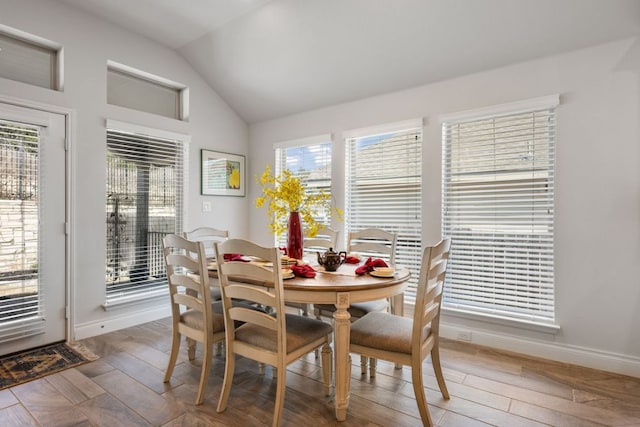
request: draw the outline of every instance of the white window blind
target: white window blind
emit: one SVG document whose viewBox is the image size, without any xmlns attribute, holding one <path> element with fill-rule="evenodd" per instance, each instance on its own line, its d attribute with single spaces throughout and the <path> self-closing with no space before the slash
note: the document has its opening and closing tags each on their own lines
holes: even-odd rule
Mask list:
<svg viewBox="0 0 640 427">
<path fill-rule="evenodd" d="M 398 235 L 395 263 L 409 268 L 412 273 L 409 289 L 404 293 L 408 301 L 414 300 L 421 255 L 421 236 L 422 226 L 421 211 L 422 201 L 421 197 L 422 127 L 347 138 L 346 215 L 346 239 L 349 231 L 355 231 L 371 227 L 383 229 Z"/>
<path fill-rule="evenodd" d="M 452 246 L 445 286 L 443 308 L 535 323 L 554 323 L 554 174 L 555 152 L 555 105 L 512 113 L 505 113 L 491 117 L 443 121 L 443 188 L 442 235 L 452 237 Z"/>
<path fill-rule="evenodd" d="M 43 333 L 45 325 L 43 321 L 45 317 L 39 262 L 39 196 L 40 152 L 39 145 L 41 128 L 0 121 L 0 214 L 2 218 L 0 254 L 0 343 L 16 338 Z"/>
<path fill-rule="evenodd" d="M 276 147 L 276 175 L 286 169 L 290 170 L 295 176 L 300 178 L 308 193 L 316 194 L 322 191 L 327 194 L 331 195 L 331 167 L 332 145 L 330 136 L 310 138 L 297 143 L 293 141 Z M 331 219 L 331 212 L 320 209 L 315 219 L 319 223 L 329 227 Z M 287 236 L 284 234 L 276 239 L 276 244 L 282 247 L 286 246 Z"/>
<path fill-rule="evenodd" d="M 169 233 L 181 233 L 183 221 L 183 171 L 185 147 L 182 141 L 165 139 L 111 129 L 107 129 L 107 180 L 106 203 L 107 238 L 106 281 L 106 305 L 147 295 L 151 292 L 167 291 L 166 274 L 162 253 L 162 237 Z"/>
</svg>

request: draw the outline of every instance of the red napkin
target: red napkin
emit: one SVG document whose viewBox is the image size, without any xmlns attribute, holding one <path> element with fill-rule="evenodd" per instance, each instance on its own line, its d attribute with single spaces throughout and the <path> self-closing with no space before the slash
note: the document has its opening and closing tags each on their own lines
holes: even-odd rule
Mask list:
<svg viewBox="0 0 640 427">
<path fill-rule="evenodd" d="M 370 256 L 365 263 L 365 264 L 359 267 L 354 271 L 358 275 L 362 275 L 366 273 L 374 270 L 374 267 L 388 267 L 388 266 L 384 260 L 378 258 L 373 260 Z"/>
<path fill-rule="evenodd" d="M 360 261 L 360 259 L 356 257 L 352 256 L 347 256 L 345 260 L 345 263 L 350 264 L 358 264 Z"/>
<path fill-rule="evenodd" d="M 295 276 L 308 278 L 312 278 L 316 276 L 316 271 L 310 265 L 306 264 L 304 265 L 293 265 L 289 267 L 294 272 Z"/>
<path fill-rule="evenodd" d="M 227 254 L 223 254 L 223 257 L 225 261 L 239 261 L 246 262 L 251 261 L 240 254 L 228 253 Z"/>
</svg>

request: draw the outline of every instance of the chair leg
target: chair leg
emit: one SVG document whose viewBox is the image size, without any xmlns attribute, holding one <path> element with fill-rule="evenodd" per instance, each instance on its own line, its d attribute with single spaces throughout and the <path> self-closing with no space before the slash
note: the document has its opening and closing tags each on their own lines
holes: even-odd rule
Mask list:
<svg viewBox="0 0 640 427">
<path fill-rule="evenodd" d="M 423 425 L 431 427 L 433 423 L 431 419 L 426 400 L 426 396 L 423 383 L 422 372 L 422 361 L 413 361 L 412 366 L 412 381 L 416 400 Z"/>
<path fill-rule="evenodd" d="M 180 343 L 181 337 L 179 333 L 175 332 L 173 335 L 172 341 L 171 352 L 169 361 L 167 369 L 165 374 L 164 381 L 165 383 L 169 381 L 172 375 L 177 359 L 178 353 L 179 353 Z"/>
<path fill-rule="evenodd" d="M 328 342 L 323 345 L 322 350 L 322 362 L 323 377 L 325 396 L 329 396 L 331 389 L 333 366 L 333 356 L 331 347 Z"/>
<path fill-rule="evenodd" d="M 216 356 L 220 356 L 222 355 L 223 341 L 221 341 L 215 344 L 215 354 Z"/>
<path fill-rule="evenodd" d="M 363 355 L 360 355 L 360 361 L 361 371 L 361 375 L 366 375 L 367 371 L 368 363 L 368 357 Z"/>
<path fill-rule="evenodd" d="M 432 363 L 436 377 L 439 387 L 444 399 L 448 400 L 450 398 L 443 374 L 440 361 L 439 350 L 439 346 L 437 341 L 431 351 L 431 355 Z"/>
<path fill-rule="evenodd" d="M 282 369 L 277 369 L 277 378 L 276 393 L 273 423 L 272 422 L 273 427 L 279 427 L 282 415 L 284 402 L 284 397 L 286 389 L 286 368 L 283 367 Z"/>
<path fill-rule="evenodd" d="M 229 346 L 226 346 L 226 357 L 225 370 L 222 389 L 219 399 L 218 405 L 216 410 L 218 413 L 223 412 L 226 408 L 231 388 L 233 381 L 235 366 L 235 355 L 229 350 Z"/>
<path fill-rule="evenodd" d="M 211 366 L 213 351 L 213 344 L 209 342 L 204 345 L 204 352 L 202 365 L 200 382 L 196 399 L 196 405 L 202 404 L 209 376 Z"/>
<path fill-rule="evenodd" d="M 187 338 L 188 350 L 188 358 L 191 362 L 195 359 L 196 347 L 196 341 L 190 338 Z"/>
<path fill-rule="evenodd" d="M 377 363 L 377 359 L 373 358 L 369 358 L 370 368 L 369 366 L 370 374 L 370 378 L 375 378 L 376 374 Z"/>
</svg>

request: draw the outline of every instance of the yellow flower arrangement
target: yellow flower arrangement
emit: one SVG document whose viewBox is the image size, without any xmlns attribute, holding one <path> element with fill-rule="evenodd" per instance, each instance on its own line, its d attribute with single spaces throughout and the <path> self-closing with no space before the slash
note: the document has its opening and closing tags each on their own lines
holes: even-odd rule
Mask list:
<svg viewBox="0 0 640 427">
<path fill-rule="evenodd" d="M 300 179 L 287 169 L 283 170 L 280 175 L 274 176 L 268 164 L 265 170 L 259 179 L 256 176 L 256 181 L 262 185 L 262 194 L 255 201 L 255 207 L 260 208 L 267 205 L 267 215 L 272 219 L 269 225 L 271 232 L 279 236 L 287 229 L 289 212 L 300 212 L 306 235 L 310 237 L 316 236 L 319 230 L 324 229 L 324 225 L 317 222 L 315 218 L 321 208 L 331 213 L 333 209 L 340 218 L 342 214 L 340 209 L 332 207 L 330 195 L 322 191 L 315 194 L 308 194 Z"/>
</svg>

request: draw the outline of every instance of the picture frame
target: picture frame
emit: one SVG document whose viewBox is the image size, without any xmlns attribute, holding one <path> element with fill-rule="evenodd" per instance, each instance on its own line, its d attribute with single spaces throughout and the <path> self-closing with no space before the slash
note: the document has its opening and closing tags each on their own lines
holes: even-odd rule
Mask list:
<svg viewBox="0 0 640 427">
<path fill-rule="evenodd" d="M 215 151 L 205 149 L 201 149 L 201 195 L 237 196 L 242 197 L 246 195 L 246 183 L 245 156 L 234 154 Z"/>
</svg>

